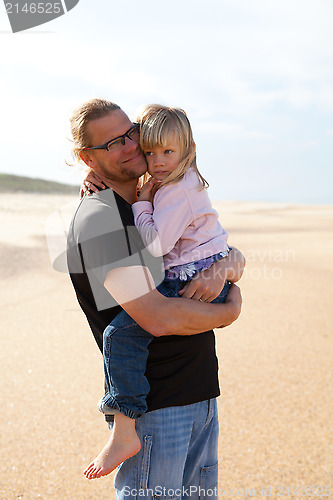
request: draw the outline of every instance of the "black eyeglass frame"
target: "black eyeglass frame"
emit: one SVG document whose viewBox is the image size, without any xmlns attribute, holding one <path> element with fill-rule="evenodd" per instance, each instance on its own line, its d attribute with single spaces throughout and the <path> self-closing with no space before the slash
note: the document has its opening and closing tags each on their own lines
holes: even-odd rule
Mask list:
<svg viewBox="0 0 333 500">
<path fill-rule="evenodd" d="M 139 123 L 133 123 L 132 127 L 123 134 L 106 142 L 106 143 L 100 146 L 90 147 L 83 148 L 83 151 L 88 150 L 101 150 L 105 149 L 105 150 L 109 151 L 108 146 L 115 141 L 119 139 L 122 139 L 121 143 L 123 147 L 124 146 L 126 137 L 132 141 L 134 140 L 129 136 L 130 132 L 137 128 L 139 128 Z"/>
</svg>

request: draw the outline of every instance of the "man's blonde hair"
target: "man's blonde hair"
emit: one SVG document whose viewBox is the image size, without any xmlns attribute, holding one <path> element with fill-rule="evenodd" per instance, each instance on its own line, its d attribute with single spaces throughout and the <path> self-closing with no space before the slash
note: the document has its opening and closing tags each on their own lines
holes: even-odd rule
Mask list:
<svg viewBox="0 0 333 500">
<path fill-rule="evenodd" d="M 191 126 L 186 114 L 182 109 L 166 107 L 162 105 L 153 104 L 147 106 L 138 118 L 140 125 L 140 145 L 143 151 L 148 151 L 157 146 L 166 146 L 171 135 L 175 135 L 179 141 L 181 156 L 179 166 L 163 181 L 158 186 L 179 182 L 184 176 L 186 171 L 190 166 L 194 168 L 202 188 L 207 188 L 209 184 L 200 173 L 196 164 L 196 153 Z"/>
<path fill-rule="evenodd" d="M 85 148 L 91 146 L 91 139 L 87 131 L 88 124 L 92 121 L 103 117 L 115 110 L 120 109 L 118 105 L 110 101 L 103 99 L 92 99 L 85 102 L 76 109 L 74 111 L 70 120 L 71 126 L 71 131 L 74 144 L 72 150 L 73 157 L 80 162 L 80 152 Z"/>
</svg>

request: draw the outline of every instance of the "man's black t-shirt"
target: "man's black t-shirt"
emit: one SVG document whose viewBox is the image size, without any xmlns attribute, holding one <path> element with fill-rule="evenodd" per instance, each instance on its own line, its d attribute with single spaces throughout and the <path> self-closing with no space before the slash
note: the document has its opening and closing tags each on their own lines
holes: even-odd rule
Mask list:
<svg viewBox="0 0 333 500">
<path fill-rule="evenodd" d="M 113 268 L 139 265 L 148 267 L 157 286 L 163 279 L 163 264 L 162 259 L 152 257 L 146 249 L 135 226 L 130 204 L 109 188 L 97 193 L 83 198 L 74 215 L 69 229 L 67 254 L 68 266 L 71 278 L 80 306 L 85 314 L 99 348 L 102 352 L 103 331 L 122 309 L 115 301 L 103 285 L 107 272 Z M 147 398 L 148 411 L 171 406 L 177 406 L 190 404 L 215 397 L 219 395 L 218 366 L 215 350 L 215 339 L 213 330 L 196 335 L 182 336 L 175 335 L 155 337 L 150 344 L 146 370 L 146 376 L 150 385 L 150 391 Z"/>
</svg>

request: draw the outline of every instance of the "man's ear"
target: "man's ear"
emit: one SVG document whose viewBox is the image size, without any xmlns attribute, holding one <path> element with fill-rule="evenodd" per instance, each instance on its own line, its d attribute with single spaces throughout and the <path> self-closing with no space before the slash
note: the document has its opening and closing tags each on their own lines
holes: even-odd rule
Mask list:
<svg viewBox="0 0 333 500">
<path fill-rule="evenodd" d="M 91 168 L 94 161 L 89 151 L 81 151 L 79 154 L 79 155 L 81 159 L 85 164 Z"/>
</svg>

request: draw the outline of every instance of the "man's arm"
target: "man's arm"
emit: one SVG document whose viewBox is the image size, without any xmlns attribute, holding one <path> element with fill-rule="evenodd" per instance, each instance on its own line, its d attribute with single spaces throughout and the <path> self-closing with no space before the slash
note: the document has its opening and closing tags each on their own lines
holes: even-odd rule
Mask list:
<svg viewBox="0 0 333 500">
<path fill-rule="evenodd" d="M 156 337 L 167 335 L 193 335 L 224 325 L 229 325 L 239 317 L 241 307 L 241 297 L 240 290 L 236 285 L 232 285 L 225 304 L 212 304 L 188 299 L 166 298 L 156 290 L 148 268 L 137 266 L 113 269 L 108 272 L 104 283 L 105 287 L 113 297 L 134 320 L 144 329 Z"/>
</svg>

